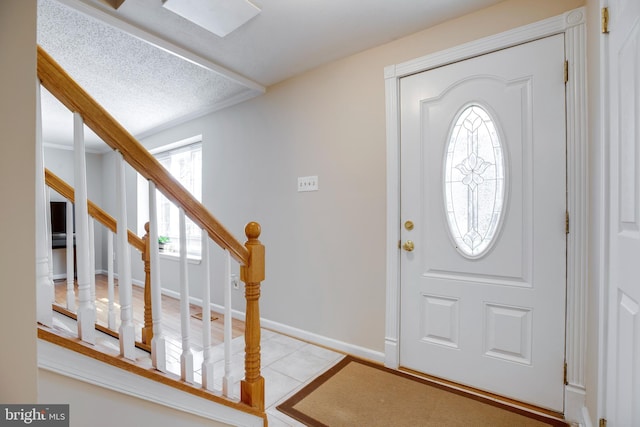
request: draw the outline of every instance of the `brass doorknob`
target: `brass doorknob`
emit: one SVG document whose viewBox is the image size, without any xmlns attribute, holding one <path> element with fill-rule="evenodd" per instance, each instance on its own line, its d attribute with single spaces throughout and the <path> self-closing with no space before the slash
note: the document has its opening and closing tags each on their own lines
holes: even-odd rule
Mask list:
<svg viewBox="0 0 640 427">
<path fill-rule="evenodd" d="M 414 250 L 415 246 L 413 241 L 409 240 L 407 240 L 402 246 L 402 247 L 405 251 L 410 252 Z"/>
</svg>

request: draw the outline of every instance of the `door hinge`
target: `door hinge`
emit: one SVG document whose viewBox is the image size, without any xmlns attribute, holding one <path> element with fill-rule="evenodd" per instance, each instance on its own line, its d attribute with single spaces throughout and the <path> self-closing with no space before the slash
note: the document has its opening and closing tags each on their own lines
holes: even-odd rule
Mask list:
<svg viewBox="0 0 640 427">
<path fill-rule="evenodd" d="M 570 230 L 570 218 L 569 213 L 567 210 L 565 213 L 565 233 L 568 234 L 569 234 Z"/>
<path fill-rule="evenodd" d="M 563 379 L 563 383 L 566 385 L 568 385 L 568 367 L 567 362 L 564 362 L 563 373 L 564 378 Z"/>
<path fill-rule="evenodd" d="M 608 9 L 609 8 L 605 7 L 601 9 L 601 31 L 604 35 L 609 33 L 609 14 Z"/>
<path fill-rule="evenodd" d="M 564 65 L 564 79 L 565 85 L 569 80 L 569 64 L 568 60 L 565 60 Z"/>
<path fill-rule="evenodd" d="M 599 427 L 606 427 L 607 425 L 607 420 L 605 418 L 601 418 L 600 420 L 599 418 Z"/>
</svg>

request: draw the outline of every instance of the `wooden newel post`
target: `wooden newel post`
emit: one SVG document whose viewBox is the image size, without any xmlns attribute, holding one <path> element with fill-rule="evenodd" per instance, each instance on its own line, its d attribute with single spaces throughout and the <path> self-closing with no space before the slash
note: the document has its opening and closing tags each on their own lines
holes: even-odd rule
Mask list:
<svg viewBox="0 0 640 427">
<path fill-rule="evenodd" d="M 142 239 L 145 245 L 144 250 L 141 255 L 144 263 L 145 278 L 144 293 L 144 325 L 142 329 L 141 339 L 142 343 L 150 347 L 153 336 L 153 322 L 151 298 L 151 287 L 150 264 L 150 251 L 149 228 L 149 221 L 144 225 L 145 233 Z"/>
<path fill-rule="evenodd" d="M 241 383 L 241 402 L 264 412 L 264 379 L 260 374 L 260 341 L 261 340 L 259 302 L 261 281 L 265 279 L 265 247 L 258 239 L 262 230 L 257 222 L 250 222 L 245 228 L 245 233 L 248 239 L 245 246 L 249 252 L 248 266 L 241 266 L 241 279 L 245 284 L 246 311 L 245 326 L 245 378 Z"/>
</svg>

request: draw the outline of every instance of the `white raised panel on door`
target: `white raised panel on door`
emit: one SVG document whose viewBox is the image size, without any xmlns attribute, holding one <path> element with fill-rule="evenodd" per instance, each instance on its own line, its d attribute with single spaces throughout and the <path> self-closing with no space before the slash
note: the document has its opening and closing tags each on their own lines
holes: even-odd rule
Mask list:
<svg viewBox="0 0 640 427">
<path fill-rule="evenodd" d="M 420 319 L 421 333 L 421 340 L 454 348 L 459 348 L 459 342 L 458 338 L 460 333 L 459 328 L 459 300 L 454 298 L 449 298 L 432 295 L 423 295 L 421 303 L 422 305 L 421 311 L 422 315 Z"/>
<path fill-rule="evenodd" d="M 514 145 L 508 147 L 509 155 L 507 170 L 516 170 L 522 173 L 509 174 L 509 187 L 505 196 L 510 206 L 510 220 L 500 225 L 497 238 L 508 240 L 507 244 L 492 247 L 490 256 L 480 262 L 459 264 L 455 245 L 426 245 L 422 254 L 424 274 L 443 278 L 462 279 L 466 276 L 473 276 L 474 280 L 522 285 L 527 286 L 531 260 L 531 239 L 527 232 L 531 229 L 528 200 L 522 196 L 532 183 L 531 144 Z M 470 102 L 468 94 L 473 93 L 476 100 L 492 100 L 499 92 L 506 103 L 517 107 L 499 110 L 499 136 L 520 134 L 520 122 L 524 129 L 531 129 L 531 111 L 530 79 L 526 78 L 510 81 L 492 76 L 479 76 L 461 81 L 430 98 L 420 101 L 422 105 L 422 122 L 451 123 L 451 112 Z M 428 187 L 424 189 L 438 195 L 442 190 L 441 174 L 443 158 L 442 145 L 424 144 L 422 174 Z M 425 207 L 424 220 L 420 222 L 423 238 L 446 243 L 450 238 L 442 204 L 430 203 Z M 446 141 L 450 126 L 432 126 L 418 130 L 424 134 L 414 136 L 430 141 Z M 448 71 L 442 70 L 443 77 L 448 77 Z M 414 87 L 406 87 L 406 91 L 412 91 Z M 429 77 L 430 84 L 437 84 Z M 425 92 L 421 96 L 430 96 Z"/>
<path fill-rule="evenodd" d="M 484 325 L 484 355 L 509 361 L 521 363 L 527 365 L 531 365 L 532 329 L 533 324 L 532 319 L 533 312 L 530 308 L 514 307 L 488 303 L 485 304 Z"/>
</svg>

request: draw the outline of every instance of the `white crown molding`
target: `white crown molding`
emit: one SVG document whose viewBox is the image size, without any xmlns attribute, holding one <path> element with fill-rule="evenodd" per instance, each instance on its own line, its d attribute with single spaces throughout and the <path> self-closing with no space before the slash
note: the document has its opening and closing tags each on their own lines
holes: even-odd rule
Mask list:
<svg viewBox="0 0 640 427">
<path fill-rule="evenodd" d="M 139 141 L 159 133 L 177 126 L 224 109 L 243 102 L 264 93 L 264 91 L 248 90 L 249 91 L 244 91 L 233 97 L 229 98 L 210 107 L 198 110 L 155 127 L 135 135 L 135 138 Z"/>
<path fill-rule="evenodd" d="M 117 15 L 117 12 L 106 9 L 102 10 L 88 4 L 80 0 L 58 0 L 59 2 L 68 6 L 78 11 L 115 27 L 130 35 L 177 56 L 185 60 L 217 73 L 222 76 L 249 89 L 263 93 L 266 91 L 265 87 L 247 78 L 197 54 L 187 49 L 178 46 L 162 38 L 145 31 L 126 21 Z"/>
<path fill-rule="evenodd" d="M 46 148 L 69 151 L 73 151 L 74 149 L 73 145 L 67 145 L 51 143 L 43 142 L 43 146 Z M 87 147 L 85 147 L 85 152 L 89 154 L 104 154 L 105 151 L 100 150 Z"/>
</svg>

